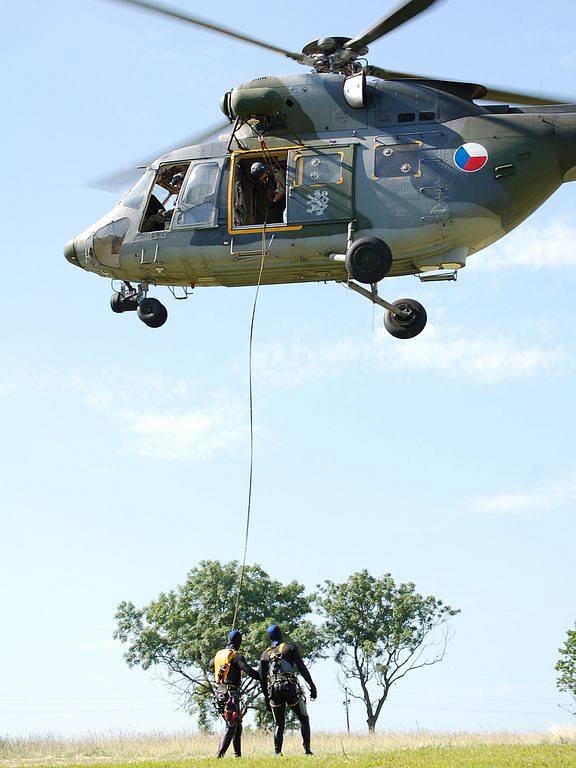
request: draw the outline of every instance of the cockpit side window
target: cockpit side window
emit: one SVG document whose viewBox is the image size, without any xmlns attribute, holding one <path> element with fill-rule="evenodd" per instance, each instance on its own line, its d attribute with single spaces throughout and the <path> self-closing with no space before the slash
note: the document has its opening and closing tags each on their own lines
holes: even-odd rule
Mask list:
<svg viewBox="0 0 576 768">
<path fill-rule="evenodd" d="M 161 165 L 157 172 L 153 188 L 147 203 L 140 227 L 141 232 L 163 231 L 169 229 L 184 179 L 190 163 L 176 163 Z"/>
<path fill-rule="evenodd" d="M 175 220 L 175 227 L 191 227 L 214 226 L 216 222 L 217 208 L 217 193 L 220 174 L 220 163 L 216 161 L 203 161 L 193 163 L 178 202 L 178 210 Z"/>
</svg>

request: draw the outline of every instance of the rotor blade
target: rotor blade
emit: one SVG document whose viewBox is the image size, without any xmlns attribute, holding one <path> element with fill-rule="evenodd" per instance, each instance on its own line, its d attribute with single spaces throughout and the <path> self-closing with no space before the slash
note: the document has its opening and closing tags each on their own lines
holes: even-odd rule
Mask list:
<svg viewBox="0 0 576 768">
<path fill-rule="evenodd" d="M 346 47 L 355 50 L 361 49 L 391 32 L 425 11 L 440 0 L 408 0 L 393 12 L 382 18 L 376 22 L 359 35 L 346 43 Z"/>
<path fill-rule="evenodd" d="M 227 128 L 233 129 L 228 120 L 224 122 L 205 130 L 200 134 L 186 138 L 180 142 L 148 156 L 145 160 L 137 161 L 121 169 L 97 178 L 89 182 L 87 185 L 92 188 L 112 192 L 117 192 L 128 188 L 132 182 L 138 178 L 138 175 L 142 173 L 142 169 L 148 167 L 151 161 L 166 154 L 177 149 L 202 143 L 211 137 L 222 132 Z"/>
<path fill-rule="evenodd" d="M 488 86 L 477 86 L 478 92 L 473 98 L 478 99 L 509 103 L 530 106 L 546 106 L 573 103 L 571 99 L 564 99 L 558 96 L 537 95 L 523 92 L 503 90 L 498 87 Z M 409 80 L 423 82 L 428 81 L 433 88 L 435 83 L 441 84 L 444 80 L 440 78 L 411 74 L 384 69 L 371 65 L 366 68 L 367 75 L 387 80 Z M 455 81 L 452 85 L 459 85 Z M 471 84 L 459 83 L 468 86 Z"/>
<path fill-rule="evenodd" d="M 376 66 L 368 65 L 365 69 L 367 75 L 370 76 L 385 80 L 408 79 L 428 79 L 427 77 L 419 75 L 406 73 L 384 69 Z"/>
<path fill-rule="evenodd" d="M 180 10 L 145 0 L 106 0 L 109 2 L 134 6 L 140 9 L 177 19 L 236 39 L 283 55 L 298 62 L 303 62 L 305 57 L 301 54 L 289 51 L 282 48 L 258 39 L 249 36 L 226 27 L 218 25 L 208 20 L 195 16 L 184 13 Z"/>
<path fill-rule="evenodd" d="M 487 92 L 483 99 L 493 101 L 532 106 L 542 106 L 567 104 L 573 103 L 574 99 L 569 99 L 553 96 L 538 95 L 519 92 L 502 90 L 491 86 L 486 86 Z"/>
</svg>

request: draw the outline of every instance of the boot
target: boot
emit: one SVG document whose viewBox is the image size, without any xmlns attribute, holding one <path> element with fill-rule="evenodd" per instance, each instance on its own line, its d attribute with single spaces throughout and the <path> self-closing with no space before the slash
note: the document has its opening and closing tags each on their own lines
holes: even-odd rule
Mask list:
<svg viewBox="0 0 576 768">
<path fill-rule="evenodd" d="M 306 755 L 313 755 L 310 745 L 311 739 L 311 734 L 310 721 L 308 716 L 302 716 L 301 719 L 301 732 L 304 750 Z"/>
</svg>

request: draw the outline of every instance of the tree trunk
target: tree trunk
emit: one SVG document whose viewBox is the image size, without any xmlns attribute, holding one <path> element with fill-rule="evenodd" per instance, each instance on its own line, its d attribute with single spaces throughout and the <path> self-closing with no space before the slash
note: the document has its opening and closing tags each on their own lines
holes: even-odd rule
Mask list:
<svg viewBox="0 0 576 768">
<path fill-rule="evenodd" d="M 368 717 L 367 721 L 369 734 L 374 734 L 376 729 L 376 725 L 377 719 L 374 717 Z"/>
</svg>

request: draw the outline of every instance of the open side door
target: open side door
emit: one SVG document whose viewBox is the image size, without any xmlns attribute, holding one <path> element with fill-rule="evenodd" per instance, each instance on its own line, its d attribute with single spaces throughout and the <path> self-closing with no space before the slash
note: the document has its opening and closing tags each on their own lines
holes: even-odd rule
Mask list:
<svg viewBox="0 0 576 768">
<path fill-rule="evenodd" d="M 354 152 L 354 144 L 293 150 L 288 153 L 287 178 L 287 224 L 348 221 L 354 218 L 353 180 Z"/>
</svg>

